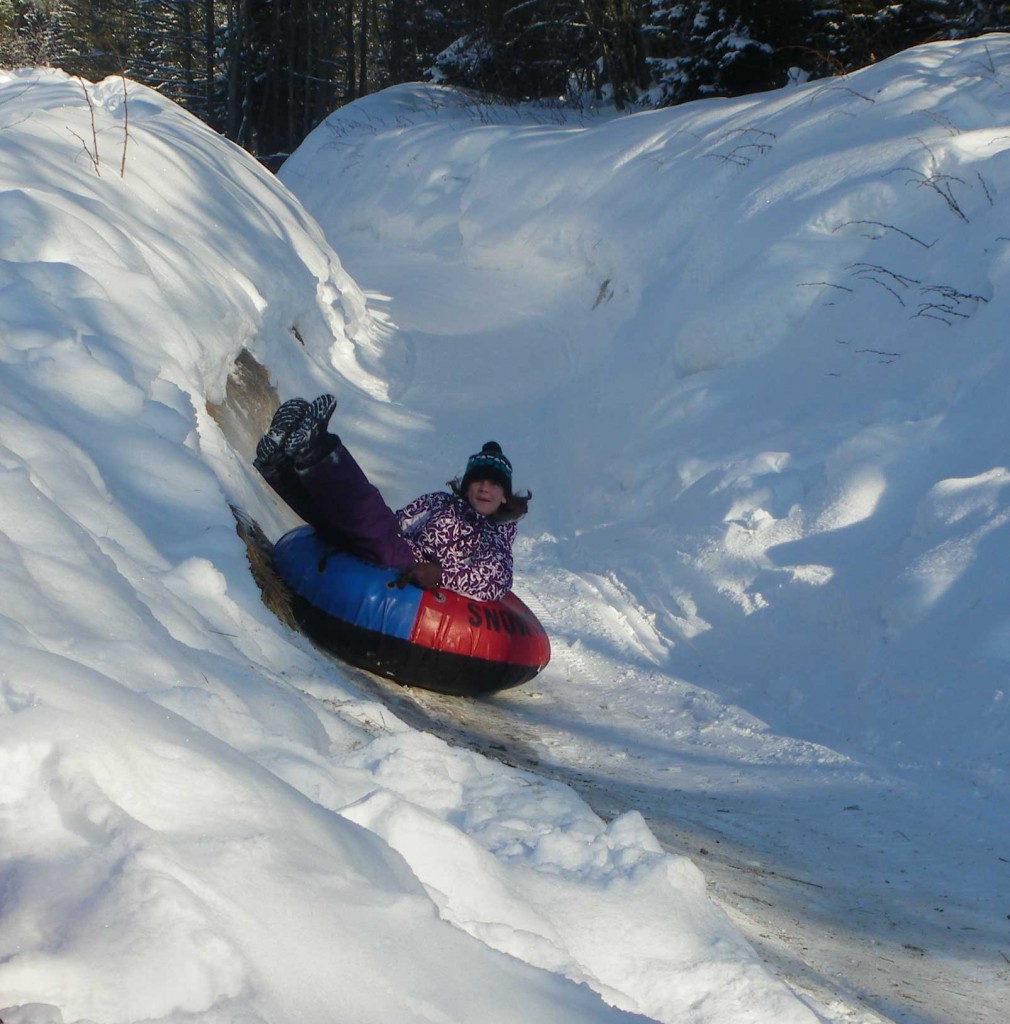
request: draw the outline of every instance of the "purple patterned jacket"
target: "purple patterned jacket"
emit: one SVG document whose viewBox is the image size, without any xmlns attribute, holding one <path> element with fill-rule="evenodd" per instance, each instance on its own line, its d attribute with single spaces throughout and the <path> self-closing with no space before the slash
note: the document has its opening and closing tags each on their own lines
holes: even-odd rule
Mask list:
<svg viewBox="0 0 1010 1024">
<path fill-rule="evenodd" d="M 442 586 L 477 600 L 498 600 L 511 588 L 513 576 L 512 544 L 517 532 L 517 522 L 495 523 L 478 513 L 464 500 L 446 492 L 436 492 L 419 496 L 396 513 L 402 534 L 420 561 L 439 561 L 442 567 Z"/>
</svg>

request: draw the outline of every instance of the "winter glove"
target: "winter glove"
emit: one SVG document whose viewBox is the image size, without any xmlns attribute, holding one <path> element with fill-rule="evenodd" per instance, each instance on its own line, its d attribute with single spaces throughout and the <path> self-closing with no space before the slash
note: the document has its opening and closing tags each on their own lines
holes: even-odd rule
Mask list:
<svg viewBox="0 0 1010 1024">
<path fill-rule="evenodd" d="M 442 568 L 439 562 L 431 561 L 416 564 L 405 570 L 396 581 L 396 586 L 401 589 L 407 585 L 412 584 L 422 589 L 430 590 L 440 586 L 442 578 Z"/>
</svg>

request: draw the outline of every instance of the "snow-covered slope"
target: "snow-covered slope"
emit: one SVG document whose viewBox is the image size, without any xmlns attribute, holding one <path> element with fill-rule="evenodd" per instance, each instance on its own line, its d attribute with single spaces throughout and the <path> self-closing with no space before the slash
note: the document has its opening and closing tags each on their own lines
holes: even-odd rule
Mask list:
<svg viewBox="0 0 1010 1024">
<path fill-rule="evenodd" d="M 1009 765 L 1006 675 L 1010 613 L 1001 595 L 1010 557 L 1005 283 L 1010 250 L 1003 213 L 1010 182 L 1010 74 L 1005 37 L 916 49 L 851 77 L 736 101 L 713 101 L 615 119 L 551 121 L 550 113 L 487 108 L 443 90 L 403 87 L 339 110 L 307 140 L 281 172 L 365 286 L 392 294 L 392 312 L 410 346 L 412 366 L 392 375 L 397 398 L 444 434 L 504 433 L 536 495 L 530 529 L 550 532 L 558 562 L 577 571 L 612 572 L 652 621 L 664 666 L 782 727 L 841 748 L 986 774 Z"/>
<path fill-rule="evenodd" d="M 903 1021 L 998 1021 L 1004 1015 L 1007 979 L 1008 804 L 1010 479 L 1006 327 L 1010 178 L 1010 39 L 993 37 L 921 47 L 849 77 L 737 100 L 717 100 L 625 117 L 487 105 L 444 89 L 405 86 L 355 103 L 327 119 L 280 173 L 318 221 L 356 280 L 400 328 L 383 366 L 399 415 L 394 426 L 348 395 L 339 428 L 365 455 L 396 502 L 445 477 L 487 436 L 500 439 L 535 496 L 520 549 L 519 588 L 551 630 L 556 659 L 536 685 L 501 699 L 495 707 L 543 765 L 574 781 L 603 809 L 641 808 L 660 835 L 712 863 L 720 895 L 750 922 L 748 934 Z"/>
<path fill-rule="evenodd" d="M 1005 1012 L 1010 618 L 1004 597 L 1010 508 L 1005 320 L 1010 180 L 1010 38 L 922 47 L 853 76 L 766 95 L 619 117 L 483 104 L 443 89 L 402 86 L 338 111 L 273 179 L 245 155 L 154 94 L 116 79 L 92 86 L 50 71 L 0 75 L 0 637 L 0 1017 L 6 1022 L 619 1021 L 644 1017 L 681 1024 L 796 1024 L 893 1020 L 996 1024 Z M 428 704 L 548 776 L 570 778 L 607 817 L 602 821 L 570 787 L 498 764 L 410 729 L 370 695 L 368 682 L 321 657 L 263 608 L 227 505 L 243 506 L 273 535 L 292 522 L 248 466 L 276 387 L 281 395 L 337 392 L 337 427 L 394 505 L 449 478 L 484 439 L 498 438 L 535 496 L 517 548 L 518 590 L 550 629 L 556 657 L 539 680 L 484 705 Z M 660 848 L 655 836 L 696 856 L 737 926 L 707 897 L 700 869 Z M 740 927 L 805 991 L 801 999 L 756 958 Z"/>
<path fill-rule="evenodd" d="M 73 1022 L 201 1022 L 616 1021 L 648 1018 L 699 1024 L 809 1023 L 820 1016 L 767 970 L 707 894 L 701 873 L 687 859 L 664 853 L 637 812 L 604 823 L 570 788 L 500 766 L 407 728 L 263 608 L 228 506 L 236 502 L 275 533 L 286 519 L 248 466 L 258 424 L 269 411 L 270 387 L 258 382 L 255 408 L 236 407 L 253 356 L 284 394 L 335 388 L 359 421 L 354 431 L 374 467 L 427 460 L 425 412 L 397 402 L 412 350 L 366 302 L 315 225 L 285 188 L 242 153 L 151 92 L 115 79 L 93 86 L 52 71 L 0 74 L 0 638 L 0 1015 L 6 1024 Z M 495 374 L 479 359 L 459 389 L 468 393 Z"/>
</svg>

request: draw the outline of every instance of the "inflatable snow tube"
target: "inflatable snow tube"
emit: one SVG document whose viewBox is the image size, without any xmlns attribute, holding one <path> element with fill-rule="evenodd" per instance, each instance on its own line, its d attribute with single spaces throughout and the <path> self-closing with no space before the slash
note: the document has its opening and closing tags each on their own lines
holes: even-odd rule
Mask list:
<svg viewBox="0 0 1010 1024">
<path fill-rule="evenodd" d="M 290 531 L 276 542 L 273 555 L 278 573 L 294 594 L 293 611 L 303 631 L 316 643 L 348 662 L 403 684 L 455 695 L 477 695 L 519 685 L 535 677 L 550 660 L 550 644 L 545 631 L 531 610 L 510 591 L 498 602 L 477 601 L 447 590 L 425 591 L 413 586 L 394 587 L 398 572 L 364 563 L 321 539 L 307 526 Z"/>
</svg>

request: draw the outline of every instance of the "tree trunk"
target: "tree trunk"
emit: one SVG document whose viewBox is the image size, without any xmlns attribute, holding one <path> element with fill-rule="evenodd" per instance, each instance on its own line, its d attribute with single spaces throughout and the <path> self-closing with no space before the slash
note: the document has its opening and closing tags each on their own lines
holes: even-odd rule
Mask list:
<svg viewBox="0 0 1010 1024">
<path fill-rule="evenodd" d="M 361 12 L 359 28 L 358 65 L 358 83 L 357 96 L 361 97 L 366 95 L 368 91 L 368 57 L 369 53 L 368 40 L 368 34 L 370 14 L 370 0 L 361 0 Z"/>
</svg>

